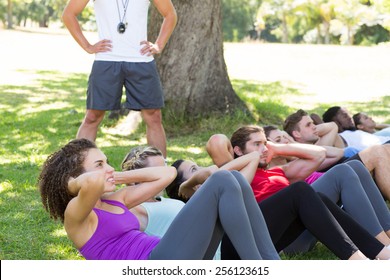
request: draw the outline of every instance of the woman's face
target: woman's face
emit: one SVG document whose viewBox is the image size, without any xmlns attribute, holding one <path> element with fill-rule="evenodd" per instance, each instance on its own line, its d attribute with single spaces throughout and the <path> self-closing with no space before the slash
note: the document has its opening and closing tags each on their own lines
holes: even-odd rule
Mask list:
<svg viewBox="0 0 390 280">
<path fill-rule="evenodd" d="M 288 134 L 284 131 L 278 130 L 280 129 L 274 129 L 276 130 L 272 130 L 269 134 L 268 140 L 269 140 L 275 143 L 283 144 L 287 144 L 292 143 Z"/>
<path fill-rule="evenodd" d="M 187 160 L 183 162 L 182 163 L 178 169 L 178 173 L 182 172 L 183 174 L 183 179 L 186 180 L 187 180 L 192 177 L 193 174 L 197 171 L 203 168 L 204 167 L 199 167 L 196 163 L 188 160 Z"/>
<path fill-rule="evenodd" d="M 99 171 L 100 170 L 105 173 L 111 173 L 111 175 L 114 171 L 114 168 L 108 164 L 107 158 L 101 150 L 94 148 L 88 150 L 86 157 L 84 161 L 83 165 L 85 172 Z"/>
<path fill-rule="evenodd" d="M 366 114 L 364 113 L 360 113 L 361 118 L 360 119 L 360 124 L 359 124 L 361 129 L 365 130 L 366 129 L 375 129 L 376 124 L 374 120 Z"/>
</svg>

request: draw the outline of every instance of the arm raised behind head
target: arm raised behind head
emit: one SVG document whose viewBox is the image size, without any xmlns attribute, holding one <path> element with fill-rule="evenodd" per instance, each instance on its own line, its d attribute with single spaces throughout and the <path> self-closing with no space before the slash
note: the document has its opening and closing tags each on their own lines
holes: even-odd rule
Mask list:
<svg viewBox="0 0 390 280">
<path fill-rule="evenodd" d="M 113 193 L 107 194 L 104 198 L 116 200 L 123 202 L 129 209 L 142 203 L 161 192 L 168 185 L 173 181 L 176 176 L 177 172 L 175 168 L 170 166 L 160 166 L 158 167 L 148 167 L 139 169 L 120 172 L 115 172 L 114 176 L 116 184 L 126 184 L 127 186 Z"/>
<path fill-rule="evenodd" d="M 276 156 L 293 156 L 298 158 L 294 160 L 289 162 L 283 166 L 281 166 L 284 171 L 286 176 L 291 183 L 304 179 L 319 168 L 320 164 L 324 161 L 326 154 L 326 150 L 322 147 L 314 145 L 306 144 L 278 144 L 267 142 L 267 147 L 269 151 L 269 155 Z"/>
</svg>

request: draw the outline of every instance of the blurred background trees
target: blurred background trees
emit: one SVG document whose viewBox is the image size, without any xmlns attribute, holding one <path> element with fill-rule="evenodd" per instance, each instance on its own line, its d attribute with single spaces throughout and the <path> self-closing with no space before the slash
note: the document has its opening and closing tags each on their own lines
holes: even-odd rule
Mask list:
<svg viewBox="0 0 390 280">
<path fill-rule="evenodd" d="M 335 44 L 356 45 L 371 45 L 390 41 L 390 0 L 216 0 L 222 3 L 223 40 L 231 42 L 240 42 L 246 40 L 254 40 L 266 42 L 293 43 Z M 60 19 L 62 11 L 68 0 L 0 0 L 0 23 L 3 28 L 36 27 L 50 28 L 62 26 Z M 80 17 L 85 29 L 93 32 L 94 28 L 92 4 Z"/>
</svg>

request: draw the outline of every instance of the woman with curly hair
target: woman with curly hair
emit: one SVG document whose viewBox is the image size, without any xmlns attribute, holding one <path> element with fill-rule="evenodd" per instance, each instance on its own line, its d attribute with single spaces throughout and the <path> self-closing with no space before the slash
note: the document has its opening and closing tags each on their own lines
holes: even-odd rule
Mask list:
<svg viewBox="0 0 390 280">
<path fill-rule="evenodd" d="M 199 192 L 184 206 L 162 238 L 148 235 L 141 231 L 137 218 L 128 210 L 153 197 L 164 189 L 176 176 L 176 168 L 165 166 L 144 168 L 130 171 L 117 172 L 110 166 L 104 153 L 96 147 L 94 143 L 83 138 L 71 141 L 58 151 L 49 156 L 43 166 L 38 182 L 44 207 L 52 218 L 61 220 L 69 238 L 82 255 L 87 259 L 211 259 L 225 231 L 228 234 L 242 259 L 280 259 L 273 246 L 262 215 L 254 199 L 249 185 L 238 172 L 218 171 L 208 178 Z M 116 185 L 127 184 L 122 188 L 116 191 Z"/>
</svg>

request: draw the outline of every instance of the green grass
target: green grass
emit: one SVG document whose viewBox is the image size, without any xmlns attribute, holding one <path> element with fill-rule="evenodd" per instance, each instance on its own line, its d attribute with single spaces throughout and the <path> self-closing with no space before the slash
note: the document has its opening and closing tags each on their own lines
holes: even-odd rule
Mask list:
<svg viewBox="0 0 390 280">
<path fill-rule="evenodd" d="M 42 207 L 36 183 L 40 168 L 46 157 L 75 136 L 84 114 L 86 81 L 88 75 L 81 73 L 66 74 L 53 71 L 35 71 L 24 73 L 36 77 L 30 85 L 0 85 L 0 259 L 12 260 L 69 259 L 82 259 L 67 237 L 60 223 L 52 221 Z M 254 118 L 239 112 L 233 116 L 217 115 L 205 119 L 178 117 L 168 109 L 164 110 L 164 125 L 167 133 L 169 162 L 182 157 L 196 160 L 201 166 L 212 163 L 204 148 L 204 144 L 213 133 L 224 133 L 230 135 L 239 125 L 251 123 L 280 125 L 285 117 L 300 107 L 299 99 L 303 94 L 296 89 L 283 87 L 280 83 L 264 84 L 239 80 L 232 80 L 233 85 L 239 96 L 249 106 Z M 130 137 L 112 132 L 117 123 L 106 118 L 98 135 L 97 144 L 107 155 L 112 165 L 118 169 L 122 158 L 129 149 L 135 146 L 146 144 L 143 124 Z M 390 122 L 387 112 L 390 101 L 390 97 L 384 97 L 368 104 L 350 103 L 345 105 L 352 110 L 362 110 Z M 319 243 L 314 250 L 307 254 L 295 256 L 282 256 L 286 259 L 335 259 L 334 255 Z M 320 113 L 330 104 L 312 104 L 313 111 Z"/>
</svg>

